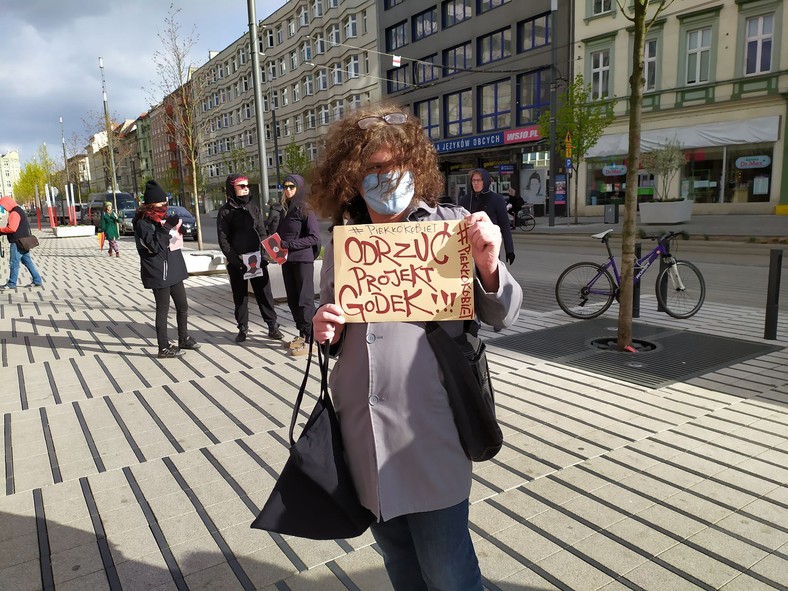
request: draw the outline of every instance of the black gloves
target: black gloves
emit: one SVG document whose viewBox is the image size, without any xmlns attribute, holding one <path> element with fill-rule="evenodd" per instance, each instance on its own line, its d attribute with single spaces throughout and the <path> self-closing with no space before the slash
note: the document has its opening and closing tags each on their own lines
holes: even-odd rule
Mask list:
<svg viewBox="0 0 788 591">
<path fill-rule="evenodd" d="M 513 252 L 508 252 L 505 257 L 508 264 L 513 264 L 513 263 L 515 259 L 515 253 Z"/>
<path fill-rule="evenodd" d="M 173 215 L 168 216 L 165 221 L 165 227 L 167 227 L 167 229 L 171 229 L 175 227 L 179 223 L 180 219 L 177 215 L 173 214 Z"/>
</svg>

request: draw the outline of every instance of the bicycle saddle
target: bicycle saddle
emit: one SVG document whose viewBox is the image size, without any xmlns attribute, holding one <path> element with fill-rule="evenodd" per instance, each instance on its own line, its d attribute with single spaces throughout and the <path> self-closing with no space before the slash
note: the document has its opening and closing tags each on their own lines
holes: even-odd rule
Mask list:
<svg viewBox="0 0 788 591">
<path fill-rule="evenodd" d="M 613 233 L 613 229 L 609 229 L 602 232 L 592 235 L 593 238 L 602 240 L 603 239 L 610 234 Z"/>
</svg>

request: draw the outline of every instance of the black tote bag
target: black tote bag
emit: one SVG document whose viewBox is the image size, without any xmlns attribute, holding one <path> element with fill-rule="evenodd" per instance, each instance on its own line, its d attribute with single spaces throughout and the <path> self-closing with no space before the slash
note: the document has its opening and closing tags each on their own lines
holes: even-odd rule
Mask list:
<svg viewBox="0 0 788 591">
<path fill-rule="evenodd" d="M 308 379 L 313 347 L 310 343 L 310 352 L 305 375 L 295 402 L 289 431 L 290 455 L 266 503 L 250 527 L 316 540 L 350 538 L 358 536 L 365 532 L 373 521 L 374 515 L 360 504 L 345 458 L 339 424 L 328 391 L 328 344 L 317 346 L 321 377 L 320 396 L 297 442 L 293 440 L 293 433 Z"/>
<path fill-rule="evenodd" d="M 466 322 L 465 330 L 462 335 L 453 338 L 435 322 L 426 322 L 425 327 L 428 341 L 436 357 L 443 374 L 449 402 L 464 451 L 469 459 L 476 462 L 487 461 L 496 455 L 503 445 L 503 435 L 495 416 L 494 393 L 487 362 L 485 345 L 477 335 L 478 322 Z"/>
</svg>

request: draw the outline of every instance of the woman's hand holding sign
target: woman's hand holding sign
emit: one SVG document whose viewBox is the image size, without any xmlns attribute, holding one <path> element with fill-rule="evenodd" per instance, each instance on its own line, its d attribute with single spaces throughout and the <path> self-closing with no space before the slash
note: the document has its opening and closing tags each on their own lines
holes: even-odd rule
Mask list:
<svg viewBox="0 0 788 591">
<path fill-rule="evenodd" d="M 498 272 L 499 254 L 502 242 L 502 235 L 499 227 L 493 223 L 485 212 L 480 211 L 465 216 L 465 221 L 468 227 L 468 237 L 471 244 L 473 258 L 481 283 L 487 292 L 497 292 L 499 284 Z"/>
<path fill-rule="evenodd" d="M 345 320 L 341 306 L 331 303 L 327 303 L 319 308 L 315 313 L 312 320 L 313 339 L 318 343 L 325 343 L 327 340 L 334 344 L 338 341 L 344 328 Z"/>
</svg>

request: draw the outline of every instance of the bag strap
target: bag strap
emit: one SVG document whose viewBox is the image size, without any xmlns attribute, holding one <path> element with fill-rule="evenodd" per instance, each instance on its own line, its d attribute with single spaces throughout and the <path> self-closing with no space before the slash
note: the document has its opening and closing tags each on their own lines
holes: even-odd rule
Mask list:
<svg viewBox="0 0 788 591">
<path fill-rule="evenodd" d="M 295 445 L 294 435 L 294 431 L 302 401 L 306 390 L 306 386 L 309 380 L 314 342 L 312 338 L 310 341 L 307 364 L 302 382 L 293 407 L 289 432 L 289 440 L 291 446 Z M 329 351 L 330 343 L 328 342 L 318 345 L 318 360 L 321 376 L 321 382 L 319 398 L 328 397 L 328 377 Z"/>
</svg>

